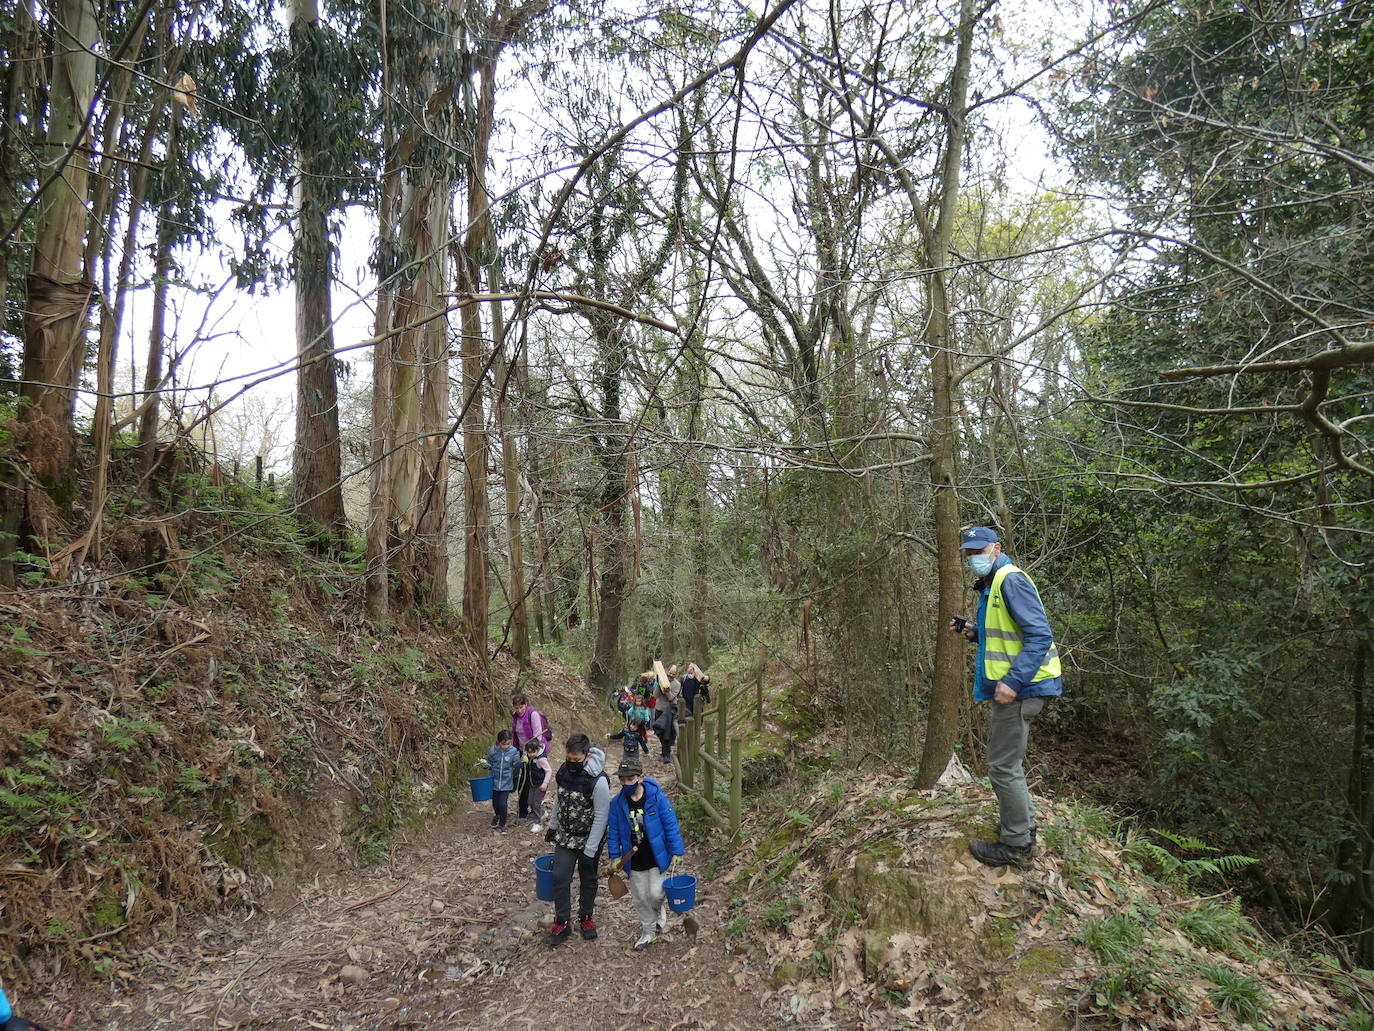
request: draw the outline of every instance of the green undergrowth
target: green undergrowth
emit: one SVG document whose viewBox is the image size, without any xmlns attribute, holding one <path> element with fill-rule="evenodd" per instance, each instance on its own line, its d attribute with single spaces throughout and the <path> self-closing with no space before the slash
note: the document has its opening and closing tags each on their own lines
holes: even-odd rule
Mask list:
<svg viewBox="0 0 1374 1031">
<path fill-rule="evenodd" d="M 904 777 L 869 769 L 856 771 L 841 755 L 811 749 L 796 757 L 787 780 L 756 800 L 739 847 L 717 858 L 718 874 L 726 890 L 724 931 L 733 949 L 751 953 L 768 969 L 769 982 L 800 1020 L 817 999 L 857 1015 L 874 1005 L 894 1011 L 894 1019 L 931 1020 L 942 1009 L 952 1018 L 970 1008 L 994 1011 L 1004 1027 L 1354 1029 L 1367 1007 L 1367 981 L 1324 958 L 1274 942 L 1249 920 L 1225 880 L 1250 861 L 1213 850 L 1202 842 L 1140 828 L 1098 807 L 1039 798 L 1040 850 L 1027 870 L 983 868 L 966 854 L 970 839 L 995 835 L 996 800 L 978 781 L 925 793 Z"/>
<path fill-rule="evenodd" d="M 179 908 L 230 905 L 298 876 L 319 841 L 342 840 L 352 846 L 347 861 L 379 861 L 397 831 L 439 811 L 466 792 L 469 752 L 486 750 L 486 733 L 465 735 L 461 727 L 486 724 L 485 700 L 453 657 L 451 618 L 439 612 L 418 623 L 371 632 L 362 616 L 362 565 L 356 541 L 329 551 L 264 491 L 194 470 L 167 477 L 155 501 L 116 491 L 107 510 L 102 565 L 57 584 L 37 561 L 19 566 L 21 586 L 0 608 L 0 896 L 10 953 L 28 957 L 23 970 L 40 971 L 45 957 L 64 957 L 106 971 L 144 931 Z M 3 969 L 4 976 L 23 982 L 24 971 Z"/>
</svg>

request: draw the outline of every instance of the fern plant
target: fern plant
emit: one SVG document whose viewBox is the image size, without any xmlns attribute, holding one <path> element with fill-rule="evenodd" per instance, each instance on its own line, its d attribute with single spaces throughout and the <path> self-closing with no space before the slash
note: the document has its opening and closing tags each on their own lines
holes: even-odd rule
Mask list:
<svg viewBox="0 0 1374 1031">
<path fill-rule="evenodd" d="M 1155 873 L 1160 879 L 1178 889 L 1185 889 L 1197 878 L 1207 876 L 1224 877 L 1257 862 L 1256 858 L 1239 855 L 1224 855 L 1201 840 L 1153 828 L 1152 833 L 1175 847 L 1183 855 L 1178 855 L 1144 836 L 1133 834 L 1127 842 L 1125 853 L 1142 871 Z"/>
</svg>

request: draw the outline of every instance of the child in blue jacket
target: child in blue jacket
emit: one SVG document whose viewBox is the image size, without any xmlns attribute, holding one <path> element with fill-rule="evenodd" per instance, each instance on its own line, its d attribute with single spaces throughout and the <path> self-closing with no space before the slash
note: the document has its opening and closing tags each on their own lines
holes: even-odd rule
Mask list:
<svg viewBox="0 0 1374 1031">
<path fill-rule="evenodd" d="M 629 873 L 630 889 L 641 925 L 641 935 L 634 945 L 634 951 L 640 951 L 659 939 L 667 928 L 668 912 L 663 881 L 685 849 L 673 806 L 655 779 L 644 777 L 640 756 L 626 754 L 617 771 L 622 791 L 610 802 L 608 854 L 612 864 L 619 860 Z"/>
<path fill-rule="evenodd" d="M 0 1031 L 45 1031 L 41 1027 L 20 1017 L 13 1015 L 10 1004 L 4 992 L 3 987 L 0 987 Z"/>
<path fill-rule="evenodd" d="M 507 833 L 509 795 L 514 789 L 516 772 L 522 761 L 519 751 L 513 746 L 513 733 L 509 730 L 503 730 L 498 733 L 495 746 L 490 749 L 485 763 L 493 777 L 493 792 L 492 799 L 493 811 L 492 826 L 500 833 Z"/>
</svg>

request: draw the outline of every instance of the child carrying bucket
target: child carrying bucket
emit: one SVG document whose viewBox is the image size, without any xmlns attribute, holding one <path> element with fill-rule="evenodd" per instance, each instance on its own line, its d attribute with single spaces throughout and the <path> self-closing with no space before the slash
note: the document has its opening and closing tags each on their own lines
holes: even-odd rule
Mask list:
<svg viewBox="0 0 1374 1031">
<path fill-rule="evenodd" d="M 625 755 L 617 771 L 622 790 L 610 805 L 608 854 L 612 864 L 628 868 L 630 886 L 642 932 L 632 948 L 639 952 L 662 937 L 667 928 L 668 906 L 663 881 L 685 851 L 674 809 L 656 781 L 643 775 L 642 761 L 638 755 Z"/>
<path fill-rule="evenodd" d="M 492 803 L 493 807 L 492 827 L 500 833 L 507 833 L 509 797 L 513 789 L 516 771 L 521 762 L 520 752 L 513 745 L 513 733 L 509 730 L 502 730 L 497 734 L 496 743 L 488 752 L 486 764 L 493 777 Z"/>
</svg>

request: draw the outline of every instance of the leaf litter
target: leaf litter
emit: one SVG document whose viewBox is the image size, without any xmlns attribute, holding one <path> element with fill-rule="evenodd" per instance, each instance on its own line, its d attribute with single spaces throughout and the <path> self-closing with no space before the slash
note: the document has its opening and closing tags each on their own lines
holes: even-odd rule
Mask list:
<svg viewBox="0 0 1374 1031">
<path fill-rule="evenodd" d="M 72 1026 L 145 1031 L 229 1031 L 233 1029 L 468 1029 L 495 1023 L 507 1028 L 585 1027 L 690 1031 L 751 1031 L 768 1023 L 761 1005 L 763 974 L 747 957 L 728 953 L 720 926 L 720 895 L 709 882 L 699 889 L 696 940 L 689 941 L 675 915 L 665 940 L 638 954 L 630 949 L 640 932 L 630 896 L 612 903 L 603 883 L 597 902 L 598 939 L 574 938 L 555 949 L 545 944 L 552 906 L 535 900 L 533 859 L 550 847 L 524 824 L 501 836 L 489 829 L 490 807 L 463 802 L 456 813 L 396 844 L 387 865 L 362 872 L 323 873 L 253 910 L 205 915 L 147 951 L 129 977 L 109 986 L 65 990 L 61 1015 L 74 1017 Z M 612 717 L 586 699 L 585 691 L 552 668 L 540 668 L 532 695 L 546 705 L 557 726 L 603 738 Z M 651 772 L 675 799 L 673 767 L 656 765 Z"/>
<path fill-rule="evenodd" d="M 935 791 L 915 791 L 907 777 L 846 770 L 748 815 L 753 826 L 721 880 L 730 887 L 741 946 L 762 954 L 772 985 L 766 1002 L 781 1021 L 805 1027 L 1008 1029 L 1082 1026 L 1199 1031 L 1250 1026 L 1218 986 L 1233 975 L 1254 980 L 1272 1026 L 1306 1029 L 1344 1027 L 1349 1008 L 1330 988 L 1341 978 L 1253 932 L 1241 958 L 1202 947 L 1180 932 L 1177 918 L 1205 901 L 1179 894 L 1131 862 L 1120 840 L 1087 829 L 1073 804 L 1037 798 L 1041 845 L 1029 869 L 985 867 L 966 853 L 969 838 L 995 834 L 996 801 L 984 784 L 957 777 Z M 1085 928 L 1124 913 L 1141 924 L 1142 948 L 1119 968 L 1106 963 L 1085 944 Z"/>
</svg>

